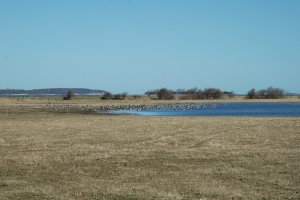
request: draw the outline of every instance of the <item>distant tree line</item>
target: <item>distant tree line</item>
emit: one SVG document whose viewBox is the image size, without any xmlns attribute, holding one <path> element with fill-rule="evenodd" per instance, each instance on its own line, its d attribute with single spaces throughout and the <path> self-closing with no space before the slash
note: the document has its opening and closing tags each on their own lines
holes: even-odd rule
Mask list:
<svg viewBox="0 0 300 200">
<path fill-rule="evenodd" d="M 178 98 L 184 100 L 191 99 L 195 100 L 200 99 L 220 99 L 223 97 L 223 93 L 220 89 L 216 88 L 205 88 L 204 90 L 198 89 L 196 87 L 194 88 L 189 89 L 185 91 L 184 92 L 181 88 L 178 92 L 178 94 L 183 94 Z"/>
<path fill-rule="evenodd" d="M 156 95 L 156 99 L 161 100 L 170 100 L 175 99 L 175 95 L 177 94 L 179 100 L 192 100 L 215 99 L 220 99 L 224 97 L 224 94 L 230 98 L 234 98 L 235 94 L 232 90 L 231 92 L 226 91 L 222 91 L 217 88 L 206 88 L 202 90 L 195 87 L 187 90 L 183 89 L 178 89 L 175 91 L 165 88 L 158 89 L 152 90 L 148 90 L 145 94 L 149 96 Z M 245 98 L 250 99 L 279 99 L 285 97 L 285 93 L 283 89 L 270 87 L 266 89 L 256 90 L 254 88 L 249 91 L 248 92 Z M 112 94 L 109 92 L 105 92 L 101 97 L 102 100 L 124 100 L 129 94 L 126 92 L 118 94 Z M 63 96 L 63 100 L 69 100 L 76 95 L 70 89 L 67 94 Z M 133 98 L 136 99 L 141 98 L 138 95 L 134 95 Z"/>
<path fill-rule="evenodd" d="M 285 93 L 283 89 L 270 87 L 266 89 L 263 89 L 256 91 L 254 88 L 249 91 L 248 92 L 246 96 L 247 99 L 278 99 L 283 98 L 285 97 Z"/>
<path fill-rule="evenodd" d="M 180 100 L 190 100 L 213 99 L 220 99 L 225 96 L 231 98 L 233 98 L 236 94 L 232 91 L 222 91 L 217 88 L 206 88 L 203 90 L 195 87 L 188 89 L 181 89 L 173 90 L 165 88 L 157 89 L 153 90 L 149 90 L 144 93 L 153 99 L 165 100 L 169 100 L 176 98 Z M 28 93 L 29 97 L 35 94 L 62 94 L 63 100 L 69 100 L 76 96 L 74 95 L 87 94 L 103 94 L 100 98 L 103 100 L 122 100 L 129 96 L 127 92 L 115 94 L 102 90 L 93 90 L 81 88 L 73 88 L 72 90 L 68 88 L 53 88 L 45 89 L 23 90 L 12 89 L 6 88 L 8 89 L 0 89 L 0 94 L 24 94 Z M 283 89 L 270 87 L 266 89 L 256 90 L 252 89 L 246 94 L 245 98 L 250 99 L 275 99 L 284 98 L 288 96 L 293 96 L 297 95 L 300 99 L 300 94 L 290 93 L 286 93 Z M 129 98 L 138 99 L 142 97 L 138 95 L 134 95 Z"/>
<path fill-rule="evenodd" d="M 225 91 L 224 92 L 217 88 L 205 88 L 204 90 L 198 89 L 196 87 L 187 90 L 183 89 L 178 89 L 175 91 L 164 88 L 153 90 L 148 90 L 148 91 L 144 93 L 149 96 L 154 95 L 156 95 L 159 100 L 170 100 L 175 98 L 174 95 L 176 94 L 178 95 L 180 100 L 190 100 L 209 99 L 220 99 L 225 95 L 226 95 L 231 98 L 235 95 L 233 91 L 229 92 Z"/>
</svg>

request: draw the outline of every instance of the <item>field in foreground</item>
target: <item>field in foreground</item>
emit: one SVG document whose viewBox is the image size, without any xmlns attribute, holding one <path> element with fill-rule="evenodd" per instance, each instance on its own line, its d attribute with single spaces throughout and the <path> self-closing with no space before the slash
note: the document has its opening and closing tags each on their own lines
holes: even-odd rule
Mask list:
<svg viewBox="0 0 300 200">
<path fill-rule="evenodd" d="M 300 199 L 300 117 L 156 117 L 114 116 L 85 113 L 53 113 L 32 103 L 12 104 L 5 102 L 0 105 L 0 199 Z"/>
</svg>

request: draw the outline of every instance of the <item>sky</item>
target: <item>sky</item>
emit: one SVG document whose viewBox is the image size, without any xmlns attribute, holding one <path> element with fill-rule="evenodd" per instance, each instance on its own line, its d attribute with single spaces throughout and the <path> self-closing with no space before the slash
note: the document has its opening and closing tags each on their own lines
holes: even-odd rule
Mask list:
<svg viewBox="0 0 300 200">
<path fill-rule="evenodd" d="M 244 0 L 138 0 L 0 0 L 0 89 L 84 88 L 105 90 L 114 93 L 144 94 L 148 90 L 164 88 L 175 90 L 180 89 L 188 89 L 196 87 L 200 89 L 211 88 L 218 88 L 224 91 L 233 91 L 237 94 L 245 94 L 252 89 L 280 88 L 292 93 L 300 93 L 300 0 L 294 0 Z"/>
</svg>

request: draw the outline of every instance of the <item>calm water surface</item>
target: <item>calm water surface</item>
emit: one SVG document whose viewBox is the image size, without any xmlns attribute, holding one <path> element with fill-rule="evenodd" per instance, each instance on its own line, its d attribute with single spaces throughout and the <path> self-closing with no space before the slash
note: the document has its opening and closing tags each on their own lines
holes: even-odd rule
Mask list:
<svg viewBox="0 0 300 200">
<path fill-rule="evenodd" d="M 250 103 L 242 102 L 240 103 L 217 103 L 216 108 L 203 108 L 192 110 L 144 110 L 140 111 L 134 110 L 122 110 L 110 111 L 111 113 L 116 114 L 136 115 L 141 116 L 300 116 L 300 103 Z"/>
</svg>

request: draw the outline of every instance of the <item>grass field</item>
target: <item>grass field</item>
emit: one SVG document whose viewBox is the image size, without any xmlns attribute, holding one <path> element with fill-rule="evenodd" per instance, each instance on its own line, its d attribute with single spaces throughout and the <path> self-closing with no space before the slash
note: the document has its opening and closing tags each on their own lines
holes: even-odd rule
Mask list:
<svg viewBox="0 0 300 200">
<path fill-rule="evenodd" d="M 89 112 L 50 112 L 41 106 L 48 103 L 47 100 L 27 100 L 23 101 L 0 98 L 0 199 L 300 199 L 300 117 L 147 117 L 102 115 Z M 77 100 L 67 102 L 82 104 L 94 104 L 103 102 Z M 104 104 L 111 104 L 115 103 L 110 101 Z"/>
</svg>

